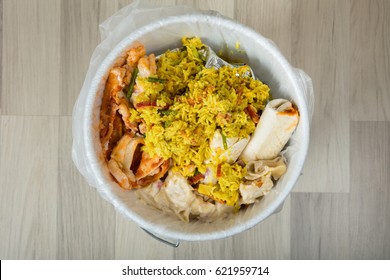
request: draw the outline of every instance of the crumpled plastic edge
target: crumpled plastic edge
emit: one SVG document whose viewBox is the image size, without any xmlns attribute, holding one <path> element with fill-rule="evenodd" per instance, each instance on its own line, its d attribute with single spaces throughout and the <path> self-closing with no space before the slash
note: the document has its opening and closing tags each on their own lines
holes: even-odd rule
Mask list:
<svg viewBox="0 0 390 280">
<path fill-rule="evenodd" d="M 315 104 L 314 90 L 312 80 L 302 69 L 294 68 L 294 71 L 298 81 L 300 82 L 300 86 L 305 97 L 308 110 L 310 123 L 312 122 L 312 120 L 314 112 L 314 102 Z"/>
</svg>

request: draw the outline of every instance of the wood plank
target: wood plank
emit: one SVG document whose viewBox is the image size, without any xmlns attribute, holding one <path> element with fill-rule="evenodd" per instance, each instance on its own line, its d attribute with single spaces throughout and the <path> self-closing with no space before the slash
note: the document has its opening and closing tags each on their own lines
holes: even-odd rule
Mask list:
<svg viewBox="0 0 390 280">
<path fill-rule="evenodd" d="M 3 0 L 0 0 L 0 117 L 2 114 L 2 97 L 3 87 L 2 89 L 3 81 L 3 77 L 2 73 L 3 67 Z"/>
<path fill-rule="evenodd" d="M 281 211 L 271 216 L 253 228 L 247 231 L 233 237 L 233 245 L 234 259 L 290 259 L 290 199 L 288 196 Z"/>
<path fill-rule="evenodd" d="M 351 122 L 351 172 L 350 211 L 351 215 L 350 222 L 350 237 L 351 259 L 390 259 L 390 146 L 390 122 Z"/>
<path fill-rule="evenodd" d="M 149 0 L 148 2 L 154 5 L 158 5 L 165 6 L 174 5 L 176 4 L 176 0 Z M 132 0 L 117 0 L 118 2 L 119 8 L 122 8 L 136 1 Z"/>
<path fill-rule="evenodd" d="M 203 10 L 213 10 L 217 11 L 223 15 L 233 18 L 234 16 L 234 0 L 223 0 L 225 1 L 217 0 L 149 0 L 148 2 L 155 5 L 160 6 L 180 5 L 184 5 L 197 8 Z M 121 8 L 134 2 L 133 0 L 119 0 L 119 7 Z"/>
<path fill-rule="evenodd" d="M 245 0 L 236 1 L 235 7 L 236 13 L 235 18 L 240 22 L 252 28 L 257 31 L 262 35 L 274 41 L 275 43 L 287 59 L 290 60 L 291 56 L 291 12 L 292 0 L 263 0 L 257 1 Z"/>
<path fill-rule="evenodd" d="M 174 248 L 159 241 L 150 236 L 141 229 L 138 225 L 123 216 L 117 212 L 116 219 L 115 253 L 115 258 L 118 259 L 173 259 L 174 255 Z"/>
<path fill-rule="evenodd" d="M 385 0 L 371 1 L 357 0 L 352 2 L 350 21 L 350 55 L 351 64 L 349 77 L 351 85 L 350 103 L 351 113 L 350 111 L 351 120 L 362 121 L 390 121 L 390 94 L 389 90 L 390 86 L 390 2 Z"/>
<path fill-rule="evenodd" d="M 349 257 L 349 206 L 348 194 L 332 193 L 293 193 L 291 200 L 291 258 L 294 259 L 348 259 Z"/>
<path fill-rule="evenodd" d="M 336 0 L 326 1 L 314 0 L 293 0 L 292 25 L 292 57 L 293 65 L 301 68 L 309 74 L 313 81 L 315 97 L 315 105 L 312 125 L 310 146 L 304 170 L 295 191 L 308 192 L 349 192 L 349 100 L 348 96 L 349 88 L 348 75 L 349 67 L 348 48 L 349 42 L 348 38 L 349 30 L 349 1 L 344 0 L 340 1 Z"/>
<path fill-rule="evenodd" d="M 103 22 L 105 19 L 115 13 L 118 7 L 116 1 L 104 0 L 86 0 L 82 1 L 78 0 L 62 0 L 61 5 L 61 61 L 60 100 L 61 104 L 60 109 L 60 115 L 72 115 L 73 106 L 78 96 L 84 81 L 87 70 L 90 62 L 91 56 L 94 50 L 100 42 L 99 23 Z"/>
<path fill-rule="evenodd" d="M 115 218 L 116 214 L 113 206 L 103 199 L 94 188 L 89 186 L 73 164 L 71 156 L 72 144 L 72 117 L 61 117 L 59 123 L 59 146 L 58 169 L 59 167 L 57 205 L 58 203 L 57 224 L 57 259 L 114 259 L 115 239 Z"/>
<path fill-rule="evenodd" d="M 0 209 L 0 259 L 56 259 L 57 231 L 56 215 L 57 209 L 58 140 L 58 117 L 45 117 L 1 116 L 0 153 L 0 196 L 1 200 Z"/>
<path fill-rule="evenodd" d="M 206 259 L 220 259 L 224 260 L 233 258 L 235 249 L 233 245 L 233 240 L 232 236 L 227 238 L 209 241 L 192 241 L 194 242 L 185 241 L 181 242 L 180 246 L 175 250 L 175 259 L 181 259 L 188 260 L 195 259 L 199 260 Z"/>
<path fill-rule="evenodd" d="M 130 0 L 97 0 L 87 0 L 83 1 L 77 0 L 62 0 L 61 6 L 61 76 L 65 78 L 60 80 L 61 105 L 60 110 L 61 115 L 71 115 L 76 100 L 82 87 L 89 64 L 91 56 L 94 50 L 100 42 L 99 24 L 109 17 L 113 15 L 116 11 L 133 2 Z M 158 4 L 175 4 L 175 0 L 166 0 L 164 1 L 152 1 Z"/>
<path fill-rule="evenodd" d="M 177 4 L 185 5 L 197 8 L 201 10 L 213 10 L 218 12 L 223 15 L 232 18 L 236 17 L 235 16 L 235 0 L 227 0 L 223 1 L 217 0 L 176 0 Z"/>
<path fill-rule="evenodd" d="M 3 114 L 16 115 L 59 115 L 59 89 L 60 73 L 59 69 L 60 43 L 60 27 L 58 18 L 60 17 L 60 0 L 3 0 L 3 31 L 2 98 Z"/>
</svg>

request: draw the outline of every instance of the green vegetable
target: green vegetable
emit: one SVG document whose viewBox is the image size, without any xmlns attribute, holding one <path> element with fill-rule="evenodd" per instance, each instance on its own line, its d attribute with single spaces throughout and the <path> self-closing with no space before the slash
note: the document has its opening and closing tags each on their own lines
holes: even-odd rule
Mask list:
<svg viewBox="0 0 390 280">
<path fill-rule="evenodd" d="M 165 83 L 166 81 L 165 79 L 161 79 L 156 77 L 149 77 L 148 76 L 147 81 L 155 83 L 156 82 L 161 83 Z"/>
<path fill-rule="evenodd" d="M 138 74 L 138 68 L 135 68 L 135 69 L 132 74 L 130 83 L 127 95 L 127 97 L 130 101 L 131 96 L 133 92 L 135 81 Z"/>
<path fill-rule="evenodd" d="M 169 115 L 174 115 L 176 112 L 174 110 L 170 110 L 169 109 L 165 110 L 159 110 L 159 113 L 162 115 L 168 116 Z"/>
<path fill-rule="evenodd" d="M 169 127 L 172 123 L 172 121 L 167 121 L 165 122 L 164 123 L 164 128 L 165 128 Z"/>
<path fill-rule="evenodd" d="M 193 177 L 194 176 L 201 174 L 202 174 L 198 169 L 197 167 L 194 172 L 194 173 Z"/>
<path fill-rule="evenodd" d="M 225 135 L 221 132 L 222 139 L 224 148 L 226 151 L 228 149 L 227 140 Z"/>
</svg>

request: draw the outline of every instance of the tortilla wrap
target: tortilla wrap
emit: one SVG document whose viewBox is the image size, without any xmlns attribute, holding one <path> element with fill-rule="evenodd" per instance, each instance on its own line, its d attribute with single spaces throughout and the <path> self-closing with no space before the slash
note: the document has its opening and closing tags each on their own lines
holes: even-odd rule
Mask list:
<svg viewBox="0 0 390 280">
<path fill-rule="evenodd" d="M 245 179 L 250 180 L 256 180 L 260 178 L 260 177 L 267 176 L 270 174 L 274 180 L 277 180 L 286 172 L 287 168 L 285 161 L 285 159 L 281 156 L 279 156 L 272 160 L 260 160 L 252 161 L 248 162 L 246 166 L 247 172 L 245 176 Z"/>
<path fill-rule="evenodd" d="M 139 198 L 143 199 L 148 204 L 169 214 L 175 215 L 183 221 L 188 222 L 190 221 L 190 215 L 197 219 L 210 222 L 226 216 L 233 212 L 235 208 L 217 202 L 213 203 L 204 201 L 203 197 L 197 195 L 192 187 L 188 184 L 187 179 L 179 173 L 170 171 L 164 183 L 160 181 L 155 182 L 144 188 L 139 189 L 137 193 Z"/>
<path fill-rule="evenodd" d="M 210 148 L 212 153 L 212 157 L 215 157 L 220 152 L 219 158 L 231 164 L 235 162 L 238 158 L 246 146 L 249 140 L 249 137 L 245 138 L 240 138 L 236 137 L 226 138 L 226 149 L 224 146 L 222 134 L 220 129 L 217 129 L 215 132 L 213 137 L 210 142 Z"/>
<path fill-rule="evenodd" d="M 269 193 L 274 185 L 274 184 L 271 178 L 270 173 L 269 175 L 261 177 L 258 179 L 254 181 L 249 181 L 241 184 L 239 189 L 240 191 L 241 197 L 239 201 L 239 204 L 250 204 L 255 203 L 256 199 Z"/>
<path fill-rule="evenodd" d="M 248 144 L 240 156 L 241 159 L 247 162 L 254 160 L 265 159 L 273 159 L 277 157 L 290 138 L 298 123 L 299 119 L 299 115 L 298 110 L 294 107 L 290 101 L 283 99 L 276 99 L 269 102 L 261 116 L 260 120 Z"/>
</svg>

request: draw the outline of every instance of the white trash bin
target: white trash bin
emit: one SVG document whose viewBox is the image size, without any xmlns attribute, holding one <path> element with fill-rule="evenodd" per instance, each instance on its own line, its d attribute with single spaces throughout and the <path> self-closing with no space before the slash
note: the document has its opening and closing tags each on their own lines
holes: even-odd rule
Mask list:
<svg viewBox="0 0 390 280">
<path fill-rule="evenodd" d="M 177 246 L 179 240 L 194 241 L 224 238 L 239 233 L 256 225 L 274 213 L 281 209 L 284 201 L 292 190 L 302 170 L 309 144 L 309 131 L 313 98 L 311 79 L 301 70 L 293 68 L 284 57 L 273 42 L 257 33 L 253 30 L 214 12 L 195 11 L 189 7 L 154 8 L 137 2 L 120 11 L 102 25 L 104 39 L 94 52 L 86 78 L 73 112 L 73 160 L 79 170 L 90 184 L 122 214 L 150 233 Z M 119 187 L 110 175 L 101 154 L 98 126 L 101 100 L 106 79 L 109 71 L 117 58 L 136 40 L 144 44 L 148 53 L 158 54 L 179 46 L 183 36 L 199 36 L 205 44 L 218 51 L 223 47 L 228 47 L 225 53 L 233 59 L 238 59 L 249 64 L 258 78 L 269 86 L 273 98 L 283 98 L 291 100 L 297 105 L 300 113 L 300 120 L 296 130 L 289 142 L 285 154 L 288 164 L 287 172 L 281 177 L 271 192 L 256 203 L 227 220 L 210 223 L 195 222 L 185 223 L 145 204 L 138 200 L 134 191 L 126 191 Z M 241 51 L 236 52 L 235 47 L 238 42 Z M 139 18 L 150 15 L 148 19 Z"/>
</svg>

